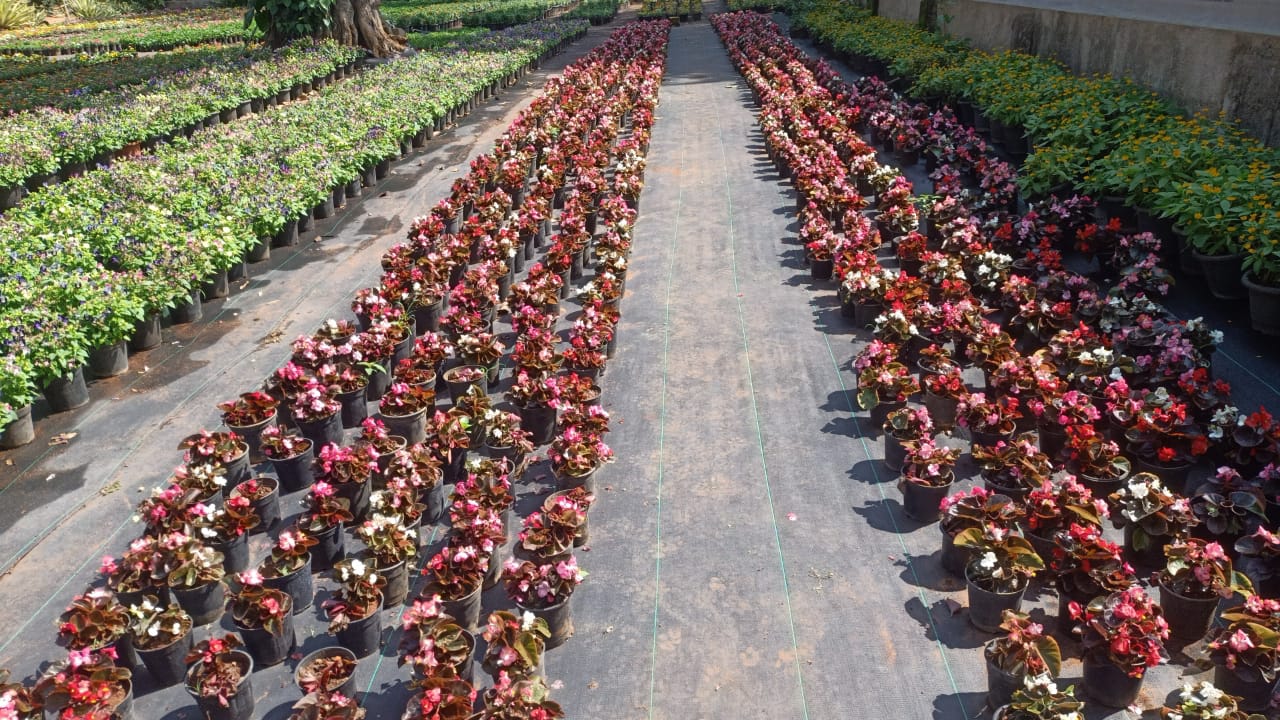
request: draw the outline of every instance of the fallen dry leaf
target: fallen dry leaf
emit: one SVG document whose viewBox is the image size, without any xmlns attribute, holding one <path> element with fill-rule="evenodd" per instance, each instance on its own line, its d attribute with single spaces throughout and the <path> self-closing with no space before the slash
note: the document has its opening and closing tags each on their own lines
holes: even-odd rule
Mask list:
<svg viewBox="0 0 1280 720">
<path fill-rule="evenodd" d="M 122 484 L 117 480 L 103 487 L 99 490 L 99 494 L 104 496 L 115 492 L 119 490 Z"/>
<path fill-rule="evenodd" d="M 64 445 L 77 436 L 78 432 L 64 432 L 56 435 L 51 438 L 48 444 L 49 446 Z"/>
</svg>

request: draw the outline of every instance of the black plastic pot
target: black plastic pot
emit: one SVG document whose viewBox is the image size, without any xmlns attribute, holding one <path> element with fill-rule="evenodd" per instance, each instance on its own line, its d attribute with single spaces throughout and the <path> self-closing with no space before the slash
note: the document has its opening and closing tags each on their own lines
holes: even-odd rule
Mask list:
<svg viewBox="0 0 1280 720">
<path fill-rule="evenodd" d="M 300 433 L 313 443 L 313 449 L 331 443 L 340 444 L 343 439 L 342 417 L 338 411 L 330 415 L 316 420 L 295 420 Z"/>
<path fill-rule="evenodd" d="M 329 193 L 322 202 L 316 205 L 312 214 L 315 220 L 330 218 L 334 213 L 335 209 L 334 207 L 332 193 Z"/>
<path fill-rule="evenodd" d="M 218 272 L 211 278 L 204 282 L 201 287 L 201 292 L 203 301 L 207 301 L 228 296 L 230 291 L 229 274 L 227 270 L 223 270 Z"/>
<path fill-rule="evenodd" d="M 999 632 L 999 626 L 1003 620 L 1003 611 L 1008 610 L 1019 611 L 1026 589 L 1025 585 L 1021 590 L 1009 593 L 989 591 L 974 583 L 966 570 L 966 577 L 969 607 L 968 614 L 971 624 L 980 630 L 991 633 Z"/>
<path fill-rule="evenodd" d="M 248 458 L 251 463 L 260 461 L 262 457 L 260 450 L 261 444 L 261 433 L 276 420 L 278 413 L 273 411 L 272 415 L 263 421 L 247 426 L 243 426 L 228 424 L 229 429 L 241 437 L 248 447 Z"/>
<path fill-rule="evenodd" d="M 362 482 L 340 483 L 334 485 L 335 496 L 347 499 L 349 503 L 349 509 L 353 516 L 358 520 L 364 519 L 369 513 L 372 483 L 370 478 L 365 478 Z"/>
<path fill-rule="evenodd" d="M 228 575 L 233 575 L 248 569 L 250 562 L 248 541 L 249 533 L 244 533 L 224 542 L 212 542 L 209 547 L 223 554 L 223 567 Z"/>
<path fill-rule="evenodd" d="M 1159 602 L 1169 627 L 1170 637 L 1181 641 L 1192 642 L 1199 640 L 1207 633 L 1216 613 L 1219 603 L 1219 597 L 1201 598 L 1188 597 L 1180 594 L 1167 587 L 1164 582 L 1159 581 Z"/>
<path fill-rule="evenodd" d="M 408 567 L 406 561 L 402 561 L 386 567 L 378 565 L 378 571 L 386 579 L 386 584 L 383 589 L 383 609 L 389 609 L 403 603 L 408 594 L 409 586 L 409 578 Z"/>
<path fill-rule="evenodd" d="M 472 385 L 480 386 L 482 394 L 487 394 L 488 390 L 487 375 L 475 381 L 459 381 L 451 379 L 454 375 L 456 371 L 464 367 L 477 368 L 482 370 L 486 370 L 477 366 L 459 366 L 445 372 L 444 378 L 449 389 L 451 400 L 456 404 L 459 398 L 463 396 Z"/>
<path fill-rule="evenodd" d="M 197 322 L 203 318 L 203 311 L 201 295 L 200 290 L 195 290 L 190 293 L 189 298 L 185 301 L 180 303 L 170 310 L 170 318 L 174 324 L 185 324 Z"/>
<path fill-rule="evenodd" d="M 361 387 L 352 391 L 339 393 L 337 397 L 342 406 L 341 411 L 341 423 L 343 428 L 358 428 L 368 416 L 368 402 L 366 396 L 367 387 Z"/>
<path fill-rule="evenodd" d="M 903 510 L 907 516 L 921 523 L 928 523 L 937 522 L 941 516 L 940 504 L 950 491 L 952 483 L 950 482 L 943 486 L 930 486 L 904 480 L 900 481 L 899 486 L 903 494 Z"/>
<path fill-rule="evenodd" d="M 279 481 L 274 478 L 261 476 L 256 478 L 259 484 L 270 487 L 271 491 L 265 496 L 256 500 L 250 499 L 251 507 L 260 520 L 258 526 L 253 529 L 252 533 L 266 532 L 272 529 L 281 520 Z M 237 491 L 233 489 L 232 495 L 239 495 Z"/>
<path fill-rule="evenodd" d="M 396 415 L 380 414 L 381 419 L 391 434 L 406 438 L 410 445 L 423 442 L 426 438 L 426 416 L 428 408 L 423 408 L 417 412 L 407 415 Z"/>
<path fill-rule="evenodd" d="M 359 660 L 352 651 L 344 647 L 338 646 L 328 646 L 312 652 L 303 658 L 296 667 L 294 675 L 295 683 L 301 691 L 306 692 L 300 680 L 300 673 L 311 664 L 319 660 L 343 656 L 354 662 Z M 355 672 L 338 685 L 324 688 L 325 693 L 332 693 L 336 692 L 350 698 L 354 697 L 356 691 Z"/>
<path fill-rule="evenodd" d="M 1088 698 L 1099 705 L 1115 708 L 1127 707 L 1135 702 L 1142 687 L 1144 677 L 1133 678 L 1124 670 L 1109 662 L 1097 660 L 1088 655 L 1083 662 L 1083 680 L 1082 685 Z"/>
<path fill-rule="evenodd" d="M 1249 300 L 1251 324 L 1252 328 L 1266 335 L 1275 336 L 1280 335 L 1280 288 L 1260 283 L 1250 275 L 1246 274 L 1242 278 L 1242 284 L 1246 288 Z"/>
<path fill-rule="evenodd" d="M 202 665 L 202 661 L 197 661 L 188 672 L 186 678 L 186 688 L 195 700 L 205 720 L 248 720 L 254 713 L 254 694 L 251 679 L 254 667 L 252 658 L 248 653 L 241 650 L 234 650 L 229 652 L 234 656 L 242 671 L 242 679 L 236 693 L 228 698 L 228 705 L 224 707 L 216 697 L 202 697 L 193 688 L 193 680 Z"/>
<path fill-rule="evenodd" d="M 135 646 L 135 651 L 141 662 L 148 670 L 157 684 L 163 687 L 168 687 L 183 681 L 187 668 L 185 657 L 195 644 L 193 634 L 189 629 L 182 637 L 165 646 L 151 649 L 146 649 Z"/>
<path fill-rule="evenodd" d="M 1242 281 L 1242 263 L 1245 257 L 1243 253 L 1220 255 L 1206 255 L 1193 250 L 1193 256 L 1199 262 L 1210 293 L 1216 298 L 1223 300 L 1236 300 L 1245 298 L 1247 293 Z"/>
<path fill-rule="evenodd" d="M 29 403 L 14 409 L 16 417 L 0 431 L 0 449 L 13 449 L 31 443 L 35 436 L 31 412 L 31 406 Z"/>
<path fill-rule="evenodd" d="M 283 227 L 274 237 L 272 241 L 272 247 L 281 248 L 297 245 L 299 239 L 298 236 L 299 229 L 297 220 L 292 220 L 285 223 Z"/>
<path fill-rule="evenodd" d="M 556 408 L 543 405 L 531 405 L 529 406 L 517 406 L 517 412 L 521 420 L 521 428 L 525 430 L 531 434 L 530 440 L 537 446 L 548 444 L 554 437 L 557 412 Z"/>
<path fill-rule="evenodd" d="M 235 623 L 236 627 L 244 642 L 245 649 L 253 658 L 256 665 L 264 667 L 277 665 L 286 659 L 296 644 L 293 623 L 293 612 L 285 615 L 283 631 L 278 634 L 274 634 L 263 628 L 247 628 Z"/>
<path fill-rule="evenodd" d="M 1255 681 L 1246 681 L 1234 672 L 1221 665 L 1215 665 L 1213 682 L 1214 686 L 1225 693 L 1236 696 L 1240 698 L 1238 705 L 1240 709 L 1251 712 L 1260 712 L 1269 706 L 1276 683 L 1262 679 Z"/>
<path fill-rule="evenodd" d="M 263 586 L 268 588 L 281 590 L 288 594 L 291 600 L 294 615 L 299 614 L 310 608 L 314 601 L 314 587 L 310 562 L 305 562 L 298 570 L 281 577 L 264 577 Z"/>
<path fill-rule="evenodd" d="M 138 352 L 158 347 L 162 341 L 160 317 L 158 313 L 150 313 L 147 317 L 139 321 L 135 326 L 134 332 L 128 342 L 129 351 Z"/>
<path fill-rule="evenodd" d="M 574 628 L 570 602 L 571 596 L 554 605 L 546 608 L 527 608 L 517 603 L 517 608 L 522 612 L 530 612 L 536 617 L 544 619 L 547 623 L 551 632 L 551 637 L 546 640 L 545 649 L 552 649 L 565 643 L 574 633 Z"/>
<path fill-rule="evenodd" d="M 345 557 L 345 536 L 342 530 L 342 525 L 338 524 L 315 534 L 314 538 L 319 542 L 311 549 L 311 557 L 310 568 L 313 573 L 323 572 L 329 570 L 339 561 Z"/>
<path fill-rule="evenodd" d="M 313 469 L 314 451 L 314 443 L 304 451 L 290 458 L 276 459 L 270 459 L 272 465 L 279 481 L 281 493 L 290 494 L 309 487 L 314 483 Z"/>
<path fill-rule="evenodd" d="M 447 599 L 442 599 L 441 608 L 444 612 L 453 617 L 460 626 L 468 630 L 475 630 L 479 622 L 481 603 L 482 587 L 477 587 L 474 591 L 463 597 L 455 600 Z M 432 589 L 428 586 L 428 591 L 424 595 L 429 597 Z"/>
<path fill-rule="evenodd" d="M 368 384 L 366 388 L 366 398 L 370 401 L 378 401 L 387 391 L 390 384 L 390 375 L 387 371 L 387 360 L 379 360 L 375 362 L 379 367 L 372 372 L 369 376 Z"/>
<path fill-rule="evenodd" d="M 994 641 L 984 646 L 984 654 L 986 661 L 988 688 L 987 706 L 993 708 L 1008 704 L 1014 691 L 1023 688 L 1023 677 L 1015 675 L 999 668 L 990 658 L 989 649 Z"/>
<path fill-rule="evenodd" d="M 191 588 L 177 587 L 170 588 L 172 594 L 177 603 L 191 616 L 193 625 L 197 627 L 213 623 L 219 619 L 223 613 L 225 600 L 225 585 L 220 581 L 215 581 Z"/>
<path fill-rule="evenodd" d="M 363 658 L 377 651 L 380 645 L 382 626 L 382 610 L 376 610 L 367 617 L 350 621 L 347 627 L 335 634 L 339 644 L 351 651 L 358 658 Z"/>
</svg>

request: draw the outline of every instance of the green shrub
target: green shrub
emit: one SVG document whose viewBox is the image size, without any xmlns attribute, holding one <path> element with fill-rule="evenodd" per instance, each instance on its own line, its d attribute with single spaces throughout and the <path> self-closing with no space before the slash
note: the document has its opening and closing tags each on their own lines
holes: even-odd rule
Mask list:
<svg viewBox="0 0 1280 720">
<path fill-rule="evenodd" d="M 83 21 L 89 22 L 110 19 L 120 15 L 120 11 L 111 3 L 104 0 L 65 0 L 65 5 L 68 12 Z"/>
<path fill-rule="evenodd" d="M 38 10 L 24 0 L 0 0 L 0 31 L 9 30 L 36 24 L 42 18 Z"/>
</svg>

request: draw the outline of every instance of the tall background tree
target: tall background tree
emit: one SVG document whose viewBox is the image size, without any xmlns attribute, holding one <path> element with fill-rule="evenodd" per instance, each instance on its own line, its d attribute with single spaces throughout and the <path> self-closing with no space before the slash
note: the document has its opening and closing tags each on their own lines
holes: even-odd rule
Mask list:
<svg viewBox="0 0 1280 720">
<path fill-rule="evenodd" d="M 263 31 L 270 45 L 278 47 L 294 39 L 307 37 L 331 38 L 343 44 L 366 48 L 374 57 L 387 57 L 403 51 L 405 44 L 405 33 L 387 22 L 379 11 L 381 0 L 250 0 L 245 24 L 254 23 Z"/>
</svg>

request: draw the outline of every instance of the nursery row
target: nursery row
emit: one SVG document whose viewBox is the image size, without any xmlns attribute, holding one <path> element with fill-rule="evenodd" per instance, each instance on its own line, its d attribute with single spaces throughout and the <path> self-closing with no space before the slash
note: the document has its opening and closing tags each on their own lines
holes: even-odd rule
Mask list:
<svg viewBox="0 0 1280 720">
<path fill-rule="evenodd" d="M 7 683 L 0 690 L 22 720 L 51 711 L 127 713 L 136 674 L 146 670 L 161 687 L 183 683 L 206 717 L 252 718 L 264 669 L 287 661 L 316 598 L 316 573 L 330 572 L 332 593 L 322 606 L 334 643 L 302 656 L 291 675 L 303 695 L 289 718 L 362 718 L 353 679 L 360 660 L 380 649 L 384 621 L 398 624 L 390 638 L 413 677 L 404 718 L 533 720 L 563 717 L 540 674 L 542 654 L 573 636 L 569 599 L 584 578 L 573 549 L 586 543 L 596 473 L 612 456 L 603 441 L 609 422 L 596 384 L 614 341 L 635 213 L 624 198 L 637 196 L 665 55 L 667 23 L 630 24 L 556 78 L 430 214 L 416 221 L 407 241 L 384 254 L 382 283 L 356 294 L 357 322 L 330 320 L 314 335 L 297 338 L 292 360 L 273 374 L 265 389 L 219 405 L 227 426 L 245 433 L 200 431 L 183 442 L 184 460 L 171 479 L 137 507 L 146 532 L 101 566 L 102 586 L 75 598 L 59 621 L 59 639 L 71 656 L 29 683 Z M 516 485 L 538 446 L 546 445 L 558 488 L 512 532 Z M 571 282 L 586 255 L 598 258 L 593 279 L 577 294 L 583 308 L 563 353 L 557 348 L 561 266 Z M 488 393 L 506 355 L 515 368 L 509 395 L 519 414 L 497 409 Z M 509 352 L 492 332 L 495 310 L 505 299 L 518 338 Z M 515 611 L 494 609 L 482 621 L 483 592 L 501 582 Z M 448 540 L 428 561 L 418 564 L 419 552 L 434 539 L 438 521 L 446 521 Z M 436 412 L 437 372 L 446 364 L 451 408 Z M 253 563 L 247 538 L 262 530 L 271 534 L 268 554 Z M 513 285 L 515 270 L 544 244 L 548 262 L 532 264 L 525 281 Z M 195 639 L 226 612 L 236 632 Z M 268 457 L 276 475 L 252 477 L 251 455 Z M 477 661 L 494 679 L 478 708 Z M 283 496 L 301 497 L 303 513 L 284 513 Z M 417 566 L 427 578 L 421 595 L 410 595 Z M 364 416 L 375 400 L 382 420 Z M 558 234 L 547 231 L 559 206 Z M 343 428 L 360 428 L 347 446 Z"/>
<path fill-rule="evenodd" d="M 698 19 L 702 14 L 702 0 L 642 0 L 642 5 L 639 13 L 640 17 L 678 17 Z"/>
<path fill-rule="evenodd" d="M 1180 321 L 1158 303 L 1168 290 L 1167 275 L 1155 264 L 1160 240 L 1108 221 L 1084 195 L 1045 201 L 1018 215 L 1012 168 L 990 155 L 978 135 L 949 112 L 906 103 L 874 76 L 852 85 L 790 44 L 766 16 L 741 12 L 712 19 L 761 106 L 760 123 L 770 155 L 797 189 L 800 231 L 814 279 L 838 278 L 846 316 L 873 331 L 852 364 L 858 375 L 858 402 L 885 435 L 885 466 L 899 474 L 904 514 L 921 524 L 941 521 L 943 569 L 966 580 L 970 624 L 997 637 L 983 647 L 992 707 L 1004 720 L 1042 720 L 1076 715 L 1082 707 L 1073 688 L 1056 685 L 1065 642 L 1084 659 L 1080 691 L 1098 705 L 1120 709 L 1135 704 L 1149 670 L 1170 660 L 1168 647 L 1197 643 L 1215 667 L 1213 683 L 1193 684 L 1167 712 L 1184 717 L 1242 718 L 1268 706 L 1280 667 L 1280 538 L 1272 532 L 1280 515 L 1280 426 L 1264 408 L 1250 414 L 1234 406 L 1228 383 L 1213 378 L 1211 356 L 1218 337 L 1198 320 Z M 859 130 L 889 116 L 901 125 L 927 125 L 926 144 L 939 148 L 931 198 L 915 198 L 910 182 L 878 158 Z M 1019 610 L 1032 582 L 1057 592 L 1057 639 Z M 1063 252 L 1081 243 L 1101 261 L 1102 272 L 1087 277 L 1064 268 Z M 978 468 L 984 486 L 953 493 L 964 455 Z M 892 134 L 881 140 L 909 165 L 917 160 Z M 938 437 L 940 431 L 967 433 L 968 453 Z M 1123 532 L 1123 544 L 1104 538 L 1106 520 Z M 1219 613 L 1219 600 L 1232 598 L 1234 606 Z M 970 389 L 981 370 L 982 390 Z M 1154 573 L 1143 583 L 1136 568 Z"/>
<path fill-rule="evenodd" d="M 43 28 L 44 32 L 25 34 L 7 34 L 0 37 L 0 54 L 58 55 L 118 51 L 163 51 L 179 47 L 217 42 L 234 42 L 252 39 L 258 36 L 257 30 L 246 30 L 240 13 L 233 10 L 217 9 L 167 13 L 133 19 L 48 28 Z"/>
<path fill-rule="evenodd" d="M 400 27 L 410 29 L 438 30 L 456 24 L 472 27 L 504 27 L 545 18 L 550 11 L 570 4 L 570 0 L 466 0 L 462 2 L 436 3 L 422 3 L 411 0 L 395 0 L 382 5 L 382 13 L 390 22 Z"/>
<path fill-rule="evenodd" d="M 621 6 L 621 0 L 582 0 L 575 9 L 569 13 L 568 17 L 588 20 L 593 25 L 603 25 L 613 20 Z"/>
<path fill-rule="evenodd" d="M 346 186 L 372 177 L 376 166 L 408 150 L 411 138 L 422 139 L 444 126 L 455 110 L 565 42 L 585 32 L 585 20 L 540 22 L 486 35 L 468 48 L 482 52 L 436 52 L 386 63 L 342 84 L 326 88 L 307 101 L 280 106 L 229 125 L 219 125 L 157 146 L 154 152 L 42 189 L 0 219 L 0 247 L 6 248 L 6 272 L 0 279 L 0 358 L 0 394 L 9 408 L 21 409 L 35 389 L 61 377 L 80 385 L 80 367 L 94 348 L 120 350 L 139 325 L 167 307 L 198 297 L 200 285 L 243 259 L 247 250 L 263 253 L 274 236 L 287 243 L 298 221 L 327 216 Z"/>
<path fill-rule="evenodd" d="M 223 114 L 231 121 L 243 105 L 246 115 L 255 103 L 262 110 L 267 99 L 315 82 L 323 86 L 327 77 L 356 63 L 361 51 L 329 41 L 314 43 L 303 41 L 277 51 L 261 49 L 213 63 L 219 55 L 211 55 L 207 66 L 174 71 L 171 75 L 112 91 L 80 95 L 78 101 L 65 110 L 47 107 L 9 114 L 0 119 L 0 212 L 17 204 L 28 188 L 35 189 L 50 183 L 56 174 L 64 178 L 83 173 L 88 165 L 108 164 L 115 155 L 131 148 L 134 155 L 142 144 L 169 137 L 208 117 Z"/>
<path fill-rule="evenodd" d="M 1074 76 L 1051 60 L 1013 52 L 990 53 L 966 48 L 956 42 L 889 19 L 861 16 L 840 2 L 821 2 L 798 18 L 803 27 L 831 48 L 867 60 L 865 70 L 887 71 L 918 97 L 972 106 L 974 126 L 1031 146 L 1018 183 L 1029 196 L 1069 193 L 1070 187 L 1107 201 L 1113 213 L 1129 207 L 1172 224 L 1186 247 L 1211 258 L 1231 258 L 1234 263 L 1233 293 L 1243 298 L 1239 280 L 1241 262 L 1255 284 L 1280 290 L 1280 155 L 1225 120 L 1201 115 L 1189 118 L 1150 91 L 1124 79 Z M 1261 324 L 1255 312 L 1255 324 L 1272 333 L 1280 332 L 1280 318 L 1270 317 Z"/>
<path fill-rule="evenodd" d="M 65 110 L 77 109 L 93 102 L 94 96 L 105 91 L 115 90 L 201 67 L 228 63 L 244 57 L 247 53 L 243 44 L 201 46 L 142 56 L 131 53 L 111 53 L 100 55 L 88 55 L 62 60 L 40 58 L 34 61 L 10 62 L 0 58 L 0 80 L 5 82 L 0 88 L 0 108 L 7 111 L 18 111 L 50 106 Z"/>
<path fill-rule="evenodd" d="M 0 34 L 0 39 L 29 38 L 53 35 L 66 36 L 99 32 L 115 32 L 145 27 L 170 26 L 181 24 L 191 24 L 210 21 L 229 20 L 242 17 L 242 13 L 227 8 L 207 8 L 184 11 L 148 13 L 108 19 L 79 21 L 75 23 L 45 24 L 13 29 Z"/>
</svg>

